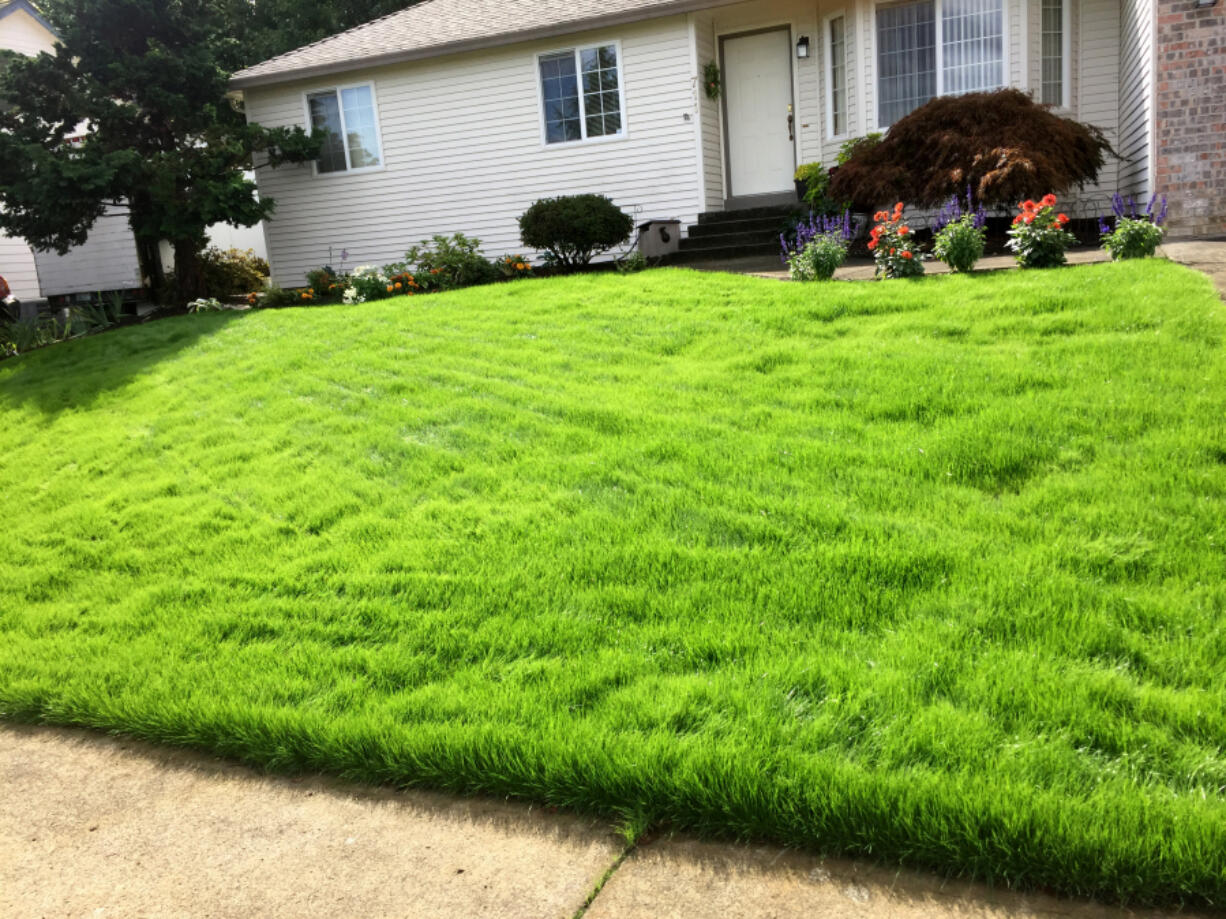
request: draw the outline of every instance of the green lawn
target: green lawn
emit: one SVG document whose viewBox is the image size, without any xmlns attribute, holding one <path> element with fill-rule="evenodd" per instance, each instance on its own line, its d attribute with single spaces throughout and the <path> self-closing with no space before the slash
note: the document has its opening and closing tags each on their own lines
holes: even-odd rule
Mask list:
<svg viewBox="0 0 1226 919">
<path fill-rule="evenodd" d="M 532 281 L 369 305 L 182 317 L 57 346 L 0 364 L 0 717 L 98 727 L 219 752 L 279 770 L 317 769 L 369 781 L 504 793 L 688 830 L 762 838 L 1024 885 L 1131 901 L 1226 903 L 1226 378 L 1224 306 L 1202 275 L 1154 261 L 901 282 L 804 286 L 679 270 Z"/>
</svg>

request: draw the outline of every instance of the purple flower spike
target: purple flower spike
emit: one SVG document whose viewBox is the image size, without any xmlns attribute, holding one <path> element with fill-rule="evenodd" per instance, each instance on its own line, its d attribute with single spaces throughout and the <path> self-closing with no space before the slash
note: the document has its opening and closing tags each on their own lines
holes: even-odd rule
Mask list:
<svg viewBox="0 0 1226 919">
<path fill-rule="evenodd" d="M 1167 208 L 1168 204 L 1166 195 L 1162 195 L 1161 200 L 1161 204 L 1159 212 L 1154 220 L 1155 225 L 1162 226 L 1165 221 L 1167 214 Z"/>
<path fill-rule="evenodd" d="M 1131 217 L 1135 219 L 1138 215 L 1137 214 L 1136 205 L 1134 197 L 1130 195 L 1128 199 L 1129 208 Z"/>
<path fill-rule="evenodd" d="M 1110 234 L 1111 228 L 1105 216 L 1099 216 L 1098 225 L 1100 236 L 1104 236 Z"/>
</svg>

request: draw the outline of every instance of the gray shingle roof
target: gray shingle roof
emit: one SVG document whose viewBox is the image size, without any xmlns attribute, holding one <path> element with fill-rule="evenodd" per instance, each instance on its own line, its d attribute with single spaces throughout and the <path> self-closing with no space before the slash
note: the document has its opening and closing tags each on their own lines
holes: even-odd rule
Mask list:
<svg viewBox="0 0 1226 919">
<path fill-rule="evenodd" d="M 232 87 L 240 88 L 374 65 L 429 57 L 577 31 L 581 29 L 721 5 L 734 0 L 425 0 L 408 8 L 239 71 L 231 80 Z"/>
</svg>

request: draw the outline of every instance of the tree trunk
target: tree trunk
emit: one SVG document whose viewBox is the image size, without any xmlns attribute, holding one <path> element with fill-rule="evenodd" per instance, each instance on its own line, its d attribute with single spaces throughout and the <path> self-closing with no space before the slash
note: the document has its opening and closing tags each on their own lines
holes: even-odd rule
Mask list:
<svg viewBox="0 0 1226 919">
<path fill-rule="evenodd" d="M 188 302 L 207 296 L 200 256 L 202 245 L 199 238 L 172 240 L 175 261 L 174 274 L 175 302 L 171 305 L 177 308 L 184 308 Z"/>
</svg>

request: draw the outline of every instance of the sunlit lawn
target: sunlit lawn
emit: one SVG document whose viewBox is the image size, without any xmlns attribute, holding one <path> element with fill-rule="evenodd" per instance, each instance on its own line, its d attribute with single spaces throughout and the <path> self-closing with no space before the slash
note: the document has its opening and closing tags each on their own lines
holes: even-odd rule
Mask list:
<svg viewBox="0 0 1226 919">
<path fill-rule="evenodd" d="M 0 364 L 0 716 L 92 726 L 215 751 L 281 770 L 318 769 L 365 780 L 513 794 L 650 823 L 775 841 L 1114 899 L 1222 903 L 1226 896 L 1226 378 L 1223 306 L 1203 276 L 1160 262 L 811 287 L 675 270 L 535 281 L 357 306 L 182 317 L 49 348 Z"/>
</svg>

